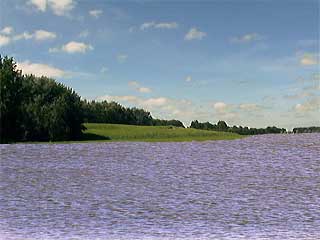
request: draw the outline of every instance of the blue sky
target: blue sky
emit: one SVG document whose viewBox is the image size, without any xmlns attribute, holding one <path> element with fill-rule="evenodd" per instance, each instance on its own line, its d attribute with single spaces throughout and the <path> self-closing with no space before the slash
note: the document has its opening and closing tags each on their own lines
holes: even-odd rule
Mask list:
<svg viewBox="0 0 320 240">
<path fill-rule="evenodd" d="M 126 106 L 137 106 L 149 110 L 155 118 L 180 119 L 187 125 L 194 119 L 213 122 L 224 119 L 230 125 L 246 125 L 252 127 L 263 127 L 274 125 L 290 129 L 296 126 L 319 125 L 320 113 L 319 17 L 320 2 L 315 0 L 297 1 L 248 0 L 202 1 L 150 1 L 40 0 L 2 0 L 0 4 L 0 54 L 14 57 L 23 72 L 50 76 L 75 89 L 83 98 L 101 100 L 114 100 Z"/>
</svg>

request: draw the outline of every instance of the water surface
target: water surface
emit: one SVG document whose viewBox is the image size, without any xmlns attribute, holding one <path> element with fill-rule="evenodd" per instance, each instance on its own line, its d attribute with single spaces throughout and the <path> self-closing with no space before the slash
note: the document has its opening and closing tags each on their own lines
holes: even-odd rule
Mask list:
<svg viewBox="0 0 320 240">
<path fill-rule="evenodd" d="M 249 137 L 244 139 L 229 141 L 190 142 L 172 143 L 144 143 L 140 142 L 57 144 L 27 144 L 1 145 L 0 180 L 0 239 L 134 239 L 303 239 L 320 239 L 320 134 L 300 134 L 298 135 L 269 135 Z"/>
</svg>

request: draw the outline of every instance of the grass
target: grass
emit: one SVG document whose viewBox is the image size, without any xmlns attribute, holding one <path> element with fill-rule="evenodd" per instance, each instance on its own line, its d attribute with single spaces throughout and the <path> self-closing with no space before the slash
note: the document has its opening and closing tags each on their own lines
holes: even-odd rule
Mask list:
<svg viewBox="0 0 320 240">
<path fill-rule="evenodd" d="M 84 141 L 133 141 L 156 142 L 164 142 L 171 141 L 169 142 L 182 141 L 195 141 L 218 140 L 230 140 L 242 138 L 244 137 L 234 133 L 222 132 L 211 131 L 188 128 L 182 128 L 167 126 L 143 126 L 111 124 L 86 123 L 85 126 L 87 129 L 84 133 Z"/>
</svg>

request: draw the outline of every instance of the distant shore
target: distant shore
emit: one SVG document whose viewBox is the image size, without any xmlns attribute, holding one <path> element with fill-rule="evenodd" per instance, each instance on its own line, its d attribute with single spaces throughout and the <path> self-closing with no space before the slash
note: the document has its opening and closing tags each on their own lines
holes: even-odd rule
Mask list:
<svg viewBox="0 0 320 240">
<path fill-rule="evenodd" d="M 243 136 L 234 133 L 222 132 L 210 131 L 187 128 L 176 127 L 170 126 L 139 126 L 133 125 L 111 124 L 87 123 L 84 126 L 88 129 L 84 131 L 84 141 L 133 141 L 156 142 L 170 142 L 193 141 L 220 140 L 230 140 L 243 138 Z"/>
<path fill-rule="evenodd" d="M 143 126 L 131 125 L 115 124 L 93 123 L 85 123 L 86 130 L 84 132 L 82 139 L 78 140 L 65 141 L 39 142 L 18 142 L 21 143 L 75 143 L 98 142 L 169 142 L 179 142 L 198 141 L 221 140 L 232 140 L 244 138 L 245 136 L 234 133 L 215 131 L 211 131 L 170 126 Z"/>
</svg>

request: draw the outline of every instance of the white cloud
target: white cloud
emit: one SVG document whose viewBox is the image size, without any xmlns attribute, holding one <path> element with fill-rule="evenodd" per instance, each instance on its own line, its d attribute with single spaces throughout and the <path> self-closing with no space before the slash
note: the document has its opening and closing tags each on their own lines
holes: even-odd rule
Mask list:
<svg viewBox="0 0 320 240">
<path fill-rule="evenodd" d="M 34 37 L 35 39 L 39 41 L 48 40 L 48 39 L 52 39 L 56 38 L 56 34 L 53 32 L 51 32 L 43 30 L 37 30 L 36 32 L 35 30 Z"/>
<path fill-rule="evenodd" d="M 228 106 L 226 103 L 222 102 L 215 102 L 213 106 L 216 111 L 222 113 L 220 112 L 225 112 L 227 110 Z"/>
<path fill-rule="evenodd" d="M 39 11 L 45 12 L 46 10 L 50 8 L 52 10 L 54 14 L 60 16 L 64 15 L 68 15 L 70 11 L 74 8 L 76 3 L 75 2 L 74 0 L 30 0 L 26 3 L 29 5 L 33 6 Z"/>
<path fill-rule="evenodd" d="M 196 40 L 201 40 L 208 35 L 207 34 L 207 33 L 199 31 L 199 30 L 196 29 L 198 28 L 191 28 L 187 34 L 185 36 L 185 40 L 193 40 L 198 39 Z"/>
<path fill-rule="evenodd" d="M 9 26 L 5 27 L 0 31 L 1 34 L 9 35 L 13 32 L 13 28 Z"/>
<path fill-rule="evenodd" d="M 93 16 L 91 17 L 99 18 L 100 16 L 103 12 L 104 11 L 97 9 L 93 9 L 95 10 L 90 10 L 89 13 L 89 15 Z"/>
<path fill-rule="evenodd" d="M 140 29 L 141 30 L 146 30 L 150 28 L 161 29 L 173 29 L 178 28 L 178 24 L 175 22 L 161 22 L 157 23 L 153 21 L 152 22 L 148 22 L 141 24 Z M 131 27 L 130 30 L 131 28 L 133 32 L 133 30 Z"/>
<path fill-rule="evenodd" d="M 173 29 L 178 28 L 178 24 L 175 22 L 161 22 L 163 23 L 159 23 L 155 24 L 155 28 L 164 29 Z"/>
<path fill-rule="evenodd" d="M 245 104 L 240 104 L 239 107 L 241 110 L 248 111 L 256 111 L 261 110 L 261 106 L 258 105 L 253 103 L 243 103 Z"/>
<path fill-rule="evenodd" d="M 96 100 L 100 101 L 104 101 L 104 100 L 108 101 L 112 101 L 127 102 L 136 104 L 140 99 L 138 97 L 134 96 L 116 96 L 104 95 L 106 96 L 101 96 L 96 98 Z"/>
<path fill-rule="evenodd" d="M 307 66 L 314 65 L 318 64 L 319 60 L 315 54 L 304 54 L 304 56 L 302 56 L 300 60 L 300 64 L 303 66 Z"/>
<path fill-rule="evenodd" d="M 13 40 L 15 40 L 15 41 L 24 39 L 25 40 L 33 39 L 37 41 L 41 41 L 48 40 L 56 38 L 56 33 L 47 31 L 45 30 L 40 30 L 42 29 L 34 31 L 34 33 L 30 33 L 26 31 L 20 34 L 13 36 Z"/>
<path fill-rule="evenodd" d="M 13 40 L 16 40 L 14 41 L 23 39 L 26 40 L 31 39 L 33 36 L 33 34 L 31 34 L 28 32 L 23 32 L 23 33 L 16 35 L 13 37 Z"/>
<path fill-rule="evenodd" d="M 142 93 L 150 93 L 151 91 L 151 89 L 146 87 L 141 87 L 137 88 L 138 91 Z"/>
<path fill-rule="evenodd" d="M 138 82 L 134 81 L 130 81 L 129 83 L 128 81 L 128 85 L 132 87 L 136 90 L 141 93 L 149 93 L 153 91 L 150 88 L 141 86 Z"/>
<path fill-rule="evenodd" d="M 0 34 L 0 47 L 3 46 L 4 46 L 10 43 L 11 39 L 7 36 L 5 36 Z"/>
<path fill-rule="evenodd" d="M 135 81 L 132 81 L 128 82 L 128 85 L 132 87 L 136 87 L 134 88 L 139 87 L 139 83 Z"/>
<path fill-rule="evenodd" d="M 248 43 L 250 42 L 262 40 L 263 38 L 260 34 L 256 33 L 248 33 L 250 34 L 246 34 L 242 36 L 234 37 L 230 40 L 231 42 L 238 43 Z"/>
<path fill-rule="evenodd" d="M 46 11 L 47 5 L 47 0 L 30 0 L 26 3 L 29 5 L 32 5 L 38 9 L 36 10 L 42 11 L 42 12 Z"/>
<path fill-rule="evenodd" d="M 143 105 L 147 107 L 153 107 L 157 106 L 155 107 L 163 106 L 167 104 L 169 100 L 167 98 L 163 97 L 158 97 L 160 98 L 150 98 L 142 102 L 142 106 Z"/>
<path fill-rule="evenodd" d="M 296 104 L 294 108 L 297 112 L 310 112 L 315 111 L 319 113 L 320 113 L 320 97 L 318 96 L 311 98 L 306 101 L 303 103 Z"/>
<path fill-rule="evenodd" d="M 75 6 L 75 1 L 71 0 L 48 0 L 48 4 L 52 10 L 54 14 L 59 15 L 57 16 L 67 15 Z"/>
<path fill-rule="evenodd" d="M 90 50 L 91 50 L 95 49 L 89 44 L 87 44 L 80 42 L 72 41 L 64 45 L 60 48 L 51 48 L 50 47 L 49 52 L 52 52 L 50 53 L 62 51 L 69 53 L 69 54 L 80 53 L 84 53 Z"/>
<path fill-rule="evenodd" d="M 119 63 L 123 63 L 126 62 L 127 58 L 128 60 L 128 55 L 123 54 L 119 54 L 118 56 L 117 54 L 117 60 Z"/>
<path fill-rule="evenodd" d="M 185 81 L 187 82 L 191 82 L 192 80 L 192 75 L 191 77 L 190 75 L 186 77 Z"/>
<path fill-rule="evenodd" d="M 26 61 L 22 62 L 18 62 L 17 64 L 18 68 L 22 70 L 23 74 L 32 74 L 39 77 L 41 76 L 52 77 L 61 77 L 66 75 L 66 72 L 58 68 L 48 65 L 40 63 L 32 63 L 29 61 Z"/>
<path fill-rule="evenodd" d="M 147 23 L 143 23 L 140 27 L 140 30 L 145 30 L 149 28 L 154 27 L 155 23 L 156 22 L 145 22 Z"/>
<path fill-rule="evenodd" d="M 158 107 L 162 107 L 167 105 L 170 101 L 169 99 L 164 97 L 152 98 L 142 98 L 135 96 L 115 96 L 105 95 L 107 96 L 102 96 L 97 98 L 97 100 L 117 101 L 118 101 L 122 103 L 129 103 L 137 105 L 138 107 L 142 107 L 150 110 L 154 109 L 158 109 Z"/>
</svg>

